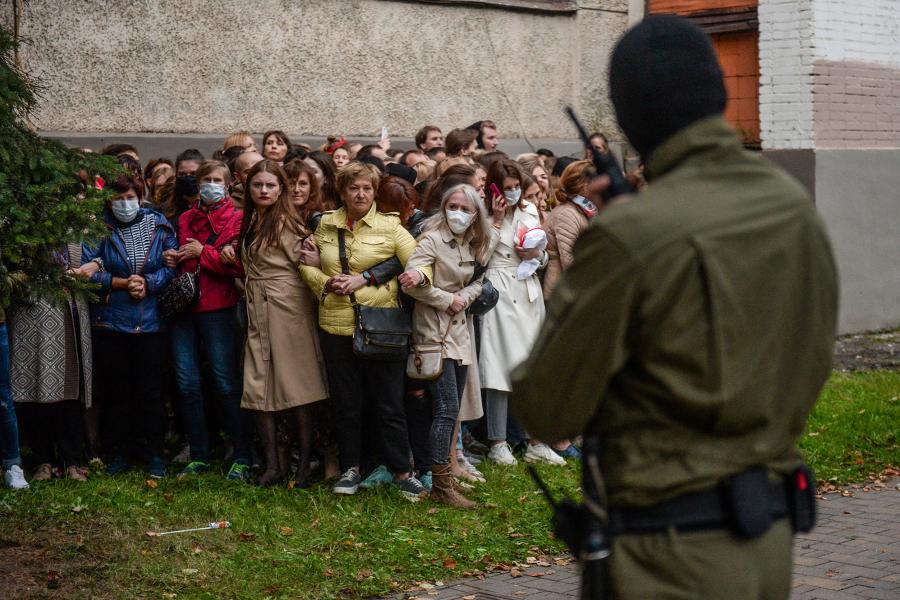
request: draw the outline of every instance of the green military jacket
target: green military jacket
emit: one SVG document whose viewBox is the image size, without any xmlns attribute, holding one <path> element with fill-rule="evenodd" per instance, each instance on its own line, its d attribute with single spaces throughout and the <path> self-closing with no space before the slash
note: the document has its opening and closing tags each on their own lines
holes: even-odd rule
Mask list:
<svg viewBox="0 0 900 600">
<path fill-rule="evenodd" d="M 687 492 L 709 488 L 730 475 L 760 464 L 784 474 L 802 462 L 796 443 L 804 430 L 807 416 L 829 374 L 836 327 L 838 287 L 836 268 L 827 234 L 805 189 L 765 159 L 745 151 L 731 126 L 715 116 L 692 124 L 653 151 L 646 165 L 650 187 L 629 201 L 612 205 L 594 220 L 575 245 L 574 260 L 549 301 L 547 318 L 530 358 L 513 373 L 513 408 L 531 435 L 548 442 L 571 438 L 589 429 L 600 435 L 602 467 L 612 507 L 647 507 Z"/>
</svg>

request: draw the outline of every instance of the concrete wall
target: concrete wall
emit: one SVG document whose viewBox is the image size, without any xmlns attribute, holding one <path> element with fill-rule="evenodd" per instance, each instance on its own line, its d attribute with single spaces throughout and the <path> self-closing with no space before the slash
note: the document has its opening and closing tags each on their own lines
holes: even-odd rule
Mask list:
<svg viewBox="0 0 900 600">
<path fill-rule="evenodd" d="M 763 153 L 789 171 L 808 187 L 830 231 L 841 276 L 842 289 L 840 323 L 841 333 L 895 326 L 900 322 L 900 201 L 897 191 L 897 174 L 900 170 L 900 11 L 896 0 L 759 0 L 760 49 L 760 112 Z"/>
<path fill-rule="evenodd" d="M 410 136 L 425 123 L 434 123 L 447 130 L 489 117 L 498 123 L 501 137 L 572 137 L 573 133 L 560 108 L 573 102 L 594 126 L 615 130 L 606 87 L 608 53 L 627 25 L 628 0 L 584 0 L 575 14 L 553 14 L 467 6 L 442 6 L 411 1 L 377 0 L 217 0 L 32 0 L 25 5 L 21 34 L 29 41 L 23 49 L 25 68 L 45 85 L 41 108 L 32 118 L 39 129 L 52 131 L 224 133 L 241 128 L 259 132 L 276 127 L 298 135 L 376 135 L 383 124 L 396 136 Z M 0 4 L 0 20 L 11 22 L 12 2 Z"/>
<path fill-rule="evenodd" d="M 816 205 L 829 229 L 837 258 L 841 281 L 840 331 L 845 332 L 880 329 L 900 324 L 900 197 L 897 192 L 898 174 L 900 170 L 900 150 L 817 150 L 816 155 Z"/>
</svg>

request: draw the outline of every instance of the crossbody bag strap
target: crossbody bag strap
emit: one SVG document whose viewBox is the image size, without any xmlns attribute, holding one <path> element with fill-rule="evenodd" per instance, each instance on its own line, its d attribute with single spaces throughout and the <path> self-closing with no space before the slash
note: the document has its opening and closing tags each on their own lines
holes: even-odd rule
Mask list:
<svg viewBox="0 0 900 600">
<path fill-rule="evenodd" d="M 474 266 L 473 276 L 470 279 L 466 286 L 470 285 L 473 283 L 486 272 L 487 266 L 482 264 L 476 260 Z"/>
<path fill-rule="evenodd" d="M 350 274 L 349 264 L 346 252 L 346 246 L 345 235 L 346 231 L 342 228 L 338 228 L 339 254 L 339 259 L 343 274 Z M 355 295 L 352 291 L 350 294 L 350 300 L 353 305 L 357 305 Z"/>
</svg>

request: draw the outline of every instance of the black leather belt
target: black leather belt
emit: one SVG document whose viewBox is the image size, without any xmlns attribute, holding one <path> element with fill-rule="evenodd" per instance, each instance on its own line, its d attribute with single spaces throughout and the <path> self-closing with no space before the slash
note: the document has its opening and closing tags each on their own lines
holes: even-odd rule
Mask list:
<svg viewBox="0 0 900 600">
<path fill-rule="evenodd" d="M 713 489 L 685 494 L 652 507 L 644 509 L 635 509 L 613 510 L 610 514 L 609 530 L 611 535 L 660 533 L 672 528 L 682 532 L 727 529 L 733 529 L 737 519 L 726 487 L 722 486 Z M 766 488 L 759 489 L 762 493 L 753 494 L 758 498 L 747 498 L 753 502 L 766 503 L 772 521 L 786 517 L 788 513 L 788 500 L 785 482 L 771 483 Z"/>
</svg>

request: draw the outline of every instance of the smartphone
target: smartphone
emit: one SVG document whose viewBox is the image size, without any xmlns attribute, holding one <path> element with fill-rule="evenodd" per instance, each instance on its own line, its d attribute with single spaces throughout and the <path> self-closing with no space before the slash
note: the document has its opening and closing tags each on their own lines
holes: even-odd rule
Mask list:
<svg viewBox="0 0 900 600">
<path fill-rule="evenodd" d="M 495 183 L 491 183 L 490 186 L 490 191 L 492 195 L 492 200 L 494 197 L 498 197 L 505 198 L 504 194 L 502 192 L 499 187 Z"/>
<path fill-rule="evenodd" d="M 381 131 L 381 135 L 380 139 L 383 141 L 388 139 L 388 130 L 386 126 L 382 126 Z"/>
</svg>

